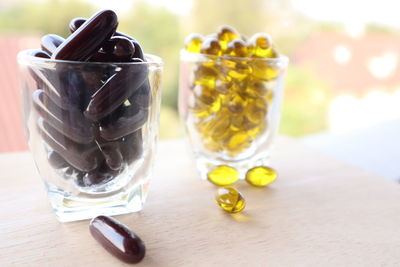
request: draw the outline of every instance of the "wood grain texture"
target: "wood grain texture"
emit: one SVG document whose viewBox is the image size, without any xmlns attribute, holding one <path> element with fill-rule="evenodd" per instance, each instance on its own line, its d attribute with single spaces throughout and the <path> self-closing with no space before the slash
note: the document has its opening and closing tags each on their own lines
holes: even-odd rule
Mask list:
<svg viewBox="0 0 400 267">
<path fill-rule="evenodd" d="M 147 203 L 141 212 L 116 217 L 132 229 L 145 241 L 147 248 L 146 258 L 137 266 L 400 266 L 400 187 L 397 183 L 377 177 L 307 148 L 288 138 L 279 138 L 275 147 L 272 165 L 280 171 L 280 178 L 268 188 L 254 188 L 241 181 L 236 186 L 247 199 L 247 207 L 241 214 L 229 215 L 218 208 L 214 200 L 215 186 L 198 178 L 187 149 L 182 141 L 169 141 L 160 143 L 158 157 Z M 87 221 L 60 224 L 53 215 L 40 179 L 35 169 L 31 156 L 27 153 L 0 155 L 0 208 L 0 266 L 125 266 L 110 255 L 90 236 Z"/>
</svg>

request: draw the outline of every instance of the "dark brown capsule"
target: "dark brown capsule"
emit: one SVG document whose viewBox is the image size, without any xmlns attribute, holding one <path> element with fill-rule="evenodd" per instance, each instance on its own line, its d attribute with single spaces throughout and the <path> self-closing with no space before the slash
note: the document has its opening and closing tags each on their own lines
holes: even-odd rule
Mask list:
<svg viewBox="0 0 400 267">
<path fill-rule="evenodd" d="M 70 164 L 77 169 L 81 171 L 89 171 L 95 169 L 98 165 L 100 155 L 101 156 L 100 152 L 98 148 L 95 144 L 91 144 L 85 145 L 79 144 L 69 139 L 60 133 L 54 128 L 41 118 L 39 118 L 37 123 L 38 129 L 43 139 L 47 144 Z"/>
<path fill-rule="evenodd" d="M 125 262 L 130 263 L 138 263 L 144 258 L 145 254 L 145 246 L 142 240 L 132 231 L 128 227 L 116 220 L 110 217 L 106 216 L 99 216 L 91 220 L 89 228 L 92 235 L 107 251 L 116 257 Z"/>
<path fill-rule="evenodd" d="M 69 166 L 69 165 L 57 152 L 53 151 L 52 151 L 48 153 L 48 160 L 51 166 L 56 169 L 64 168 Z"/>
<path fill-rule="evenodd" d="M 50 59 L 50 55 L 46 52 L 38 49 L 33 49 L 29 51 L 29 55 L 34 57 L 38 57 L 43 58 Z"/>
<path fill-rule="evenodd" d="M 34 71 L 37 75 L 32 77 L 37 80 L 36 81 L 38 85 L 38 89 L 43 89 L 55 104 L 64 109 L 77 108 L 81 110 L 84 109 L 89 101 L 90 95 L 88 91 L 88 85 L 83 78 L 81 69 L 73 68 L 68 64 L 56 64 L 55 68 L 51 68 L 35 67 Z"/>
<path fill-rule="evenodd" d="M 136 39 L 126 34 L 116 31 L 113 36 L 118 36 L 127 38 L 131 41 L 135 48 L 135 52 L 133 56 L 133 57 L 138 58 L 144 60 L 144 54 L 142 49 L 140 45 Z M 71 33 L 74 33 L 80 26 L 86 22 L 86 18 L 75 18 L 73 19 L 72 19 L 69 25 L 69 26 Z M 100 61 L 99 58 L 102 55 L 93 54 L 96 56 L 96 60 L 92 59 L 91 61 L 108 62 L 113 62 L 111 61 Z"/>
<path fill-rule="evenodd" d="M 104 84 L 92 97 L 84 113 L 86 117 L 93 121 L 97 121 L 107 116 L 116 109 L 143 84 L 148 74 L 147 66 L 144 64 L 136 64 L 132 66 L 127 66 L 119 72 L 110 77 Z"/>
<path fill-rule="evenodd" d="M 115 13 L 110 10 L 104 10 L 95 14 L 84 23 L 61 44 L 52 55 L 52 59 L 80 61 L 84 61 L 91 57 L 94 53 L 98 51 L 104 41 L 108 39 L 113 35 L 118 24 L 118 19 Z"/>
<path fill-rule="evenodd" d="M 104 53 L 113 55 L 118 61 L 116 62 L 125 62 L 130 61 L 131 57 L 132 58 L 135 51 L 135 47 L 134 46 L 130 40 L 124 37 L 120 36 L 115 36 L 110 38 L 111 39 L 107 41 L 103 44 L 102 49 Z"/>
<path fill-rule="evenodd" d="M 148 80 L 146 80 L 140 87 L 136 92 L 129 97 L 129 101 L 130 101 L 132 105 L 136 105 L 143 109 L 147 109 L 150 105 L 151 99 L 151 89 L 150 84 Z"/>
<path fill-rule="evenodd" d="M 122 168 L 123 164 L 123 157 L 120 150 L 120 146 L 121 142 L 117 141 L 113 141 L 109 142 L 105 141 L 97 141 L 98 144 L 101 152 L 102 153 L 109 168 L 113 170 L 119 170 Z"/>
<path fill-rule="evenodd" d="M 34 68 L 28 66 L 29 73 L 30 73 L 32 77 L 35 81 L 38 89 L 44 88 L 43 87 L 44 83 L 42 79 L 39 77 Z M 29 55 L 34 57 L 38 57 L 48 59 L 50 59 L 50 55 L 47 53 L 41 50 L 35 49 L 33 49 L 29 51 Z"/>
<path fill-rule="evenodd" d="M 81 25 L 85 23 L 87 19 L 85 18 L 78 17 L 76 18 L 75 18 L 70 21 L 69 28 L 72 34 L 73 33 L 81 26 Z"/>
<path fill-rule="evenodd" d="M 48 122 L 52 126 L 69 138 L 74 141 L 78 143 L 87 144 L 91 143 L 94 139 L 92 126 L 89 120 L 84 117 L 81 111 L 71 108 L 67 110 L 62 109 L 55 104 L 46 94 L 43 90 L 37 90 L 32 94 L 33 105 L 36 110 L 44 120 Z"/>
<path fill-rule="evenodd" d="M 57 35 L 53 34 L 46 34 L 48 35 L 44 35 L 41 39 L 41 48 L 46 52 L 50 54 L 53 54 L 56 49 L 65 41 L 65 39 Z"/>
<path fill-rule="evenodd" d="M 140 109 L 138 106 L 131 105 L 131 106 L 119 108 L 124 110 L 120 113 L 122 113 L 119 118 L 114 120 L 112 116 L 108 117 L 100 123 L 100 127 L 99 131 L 101 137 L 107 140 L 115 140 L 121 138 L 134 132 L 141 128 L 147 120 L 148 114 L 148 110 L 144 109 Z"/>
<path fill-rule="evenodd" d="M 126 163 L 129 164 L 138 159 L 142 156 L 143 152 L 143 145 L 142 130 L 140 129 L 131 134 L 123 137 L 120 145 L 123 158 Z"/>
</svg>

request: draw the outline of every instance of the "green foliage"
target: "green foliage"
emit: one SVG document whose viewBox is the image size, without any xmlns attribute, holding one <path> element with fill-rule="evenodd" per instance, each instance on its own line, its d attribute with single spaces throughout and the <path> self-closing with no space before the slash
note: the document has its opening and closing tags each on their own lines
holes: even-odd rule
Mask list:
<svg viewBox="0 0 400 267">
<path fill-rule="evenodd" d="M 94 12 L 94 8 L 88 3 L 77 0 L 46 0 L 39 3 L 35 1 L 20 2 L 8 9 L 2 10 L 0 12 L 0 31 L 5 32 L 36 32 L 40 34 L 51 33 L 57 34 L 65 37 L 70 34 L 68 27 L 71 18 L 78 17 L 85 17 L 89 16 Z"/>
<path fill-rule="evenodd" d="M 312 72 L 312 70 L 305 68 L 299 68 L 291 65 L 286 76 L 284 98 L 280 133 L 296 136 L 318 132 L 327 128 L 327 118 L 330 96 L 330 89 L 324 82 L 316 78 L 316 74 Z"/>
<path fill-rule="evenodd" d="M 142 45 L 146 53 L 154 54 L 161 57 L 164 62 L 163 89 L 163 104 L 176 110 L 177 104 L 177 96 L 179 69 L 178 71 L 179 61 L 179 51 L 182 47 L 182 43 L 180 31 L 180 22 L 178 17 L 162 7 L 153 6 L 143 1 L 136 2 L 131 12 L 128 12 L 130 17 L 121 17 L 120 30 L 129 34 L 136 38 Z"/>
<path fill-rule="evenodd" d="M 289 0 L 250 0 L 246 1 L 236 0 L 193 0 L 192 16 L 180 17 L 172 13 L 165 8 L 152 5 L 143 0 L 134 2 L 131 9 L 125 15 L 119 16 L 120 20 L 119 30 L 127 33 L 138 39 L 146 52 L 160 56 L 165 62 L 163 80 L 163 106 L 161 116 L 160 136 L 166 138 L 181 136 L 183 131 L 177 115 L 177 94 L 179 75 L 179 51 L 183 46 L 184 37 L 191 32 L 196 32 L 205 35 L 215 32 L 218 27 L 225 24 L 232 26 L 248 37 L 257 32 L 268 32 L 273 38 L 278 50 L 284 54 L 290 55 L 311 32 L 319 27 L 324 29 L 337 30 L 339 26 L 325 23 L 318 25 L 294 13 L 289 6 Z M 291 65 L 286 78 L 284 105 L 282 111 L 281 132 L 295 136 L 313 133 L 326 128 L 326 118 L 329 95 L 329 90 L 325 83 L 317 79 L 315 74 L 309 70 Z M 95 8 L 83 0 L 55 0 L 29 1 L 19 2 L 7 9 L 0 10 L 0 32 L 34 32 L 40 35 L 47 33 L 54 33 L 65 37 L 69 35 L 68 25 L 70 20 L 75 17 L 88 17 L 95 12 Z M 371 31 L 380 29 L 370 26 Z"/>
</svg>

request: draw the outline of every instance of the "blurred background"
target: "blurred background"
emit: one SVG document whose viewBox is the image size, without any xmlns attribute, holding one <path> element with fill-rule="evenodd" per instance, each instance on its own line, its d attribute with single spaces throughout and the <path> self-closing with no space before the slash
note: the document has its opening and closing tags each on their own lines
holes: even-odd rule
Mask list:
<svg viewBox="0 0 400 267">
<path fill-rule="evenodd" d="M 41 34 L 54 33 L 65 37 L 69 35 L 68 24 L 73 17 L 86 17 L 103 8 L 114 9 L 120 17 L 119 30 L 128 33 L 140 41 L 146 53 L 152 53 L 164 58 L 163 95 L 160 136 L 164 139 L 182 137 L 184 132 L 177 113 L 177 96 L 179 69 L 179 50 L 183 47 L 184 37 L 193 31 L 205 35 L 216 31 L 217 27 L 223 24 L 231 25 L 246 36 L 259 32 L 268 32 L 272 37 L 279 52 L 290 57 L 290 65 L 287 74 L 280 132 L 286 135 L 297 137 L 304 143 L 340 157 L 384 176 L 395 179 L 400 178 L 400 141 L 395 142 L 400 134 L 400 20 L 398 15 L 399 5 L 395 0 L 363 1 L 362 7 L 358 1 L 339 0 L 333 1 L 299 0 L 185 0 L 112 0 L 0 0 L 0 152 L 11 152 L 27 150 L 20 117 L 18 69 L 16 62 L 16 53 L 23 48 L 39 48 Z"/>
</svg>

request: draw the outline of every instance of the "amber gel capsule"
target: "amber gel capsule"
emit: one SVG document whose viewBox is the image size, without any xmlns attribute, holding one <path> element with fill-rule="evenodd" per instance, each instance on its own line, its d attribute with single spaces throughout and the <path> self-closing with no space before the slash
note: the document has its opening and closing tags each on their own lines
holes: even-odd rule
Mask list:
<svg viewBox="0 0 400 267">
<path fill-rule="evenodd" d="M 208 173 L 207 177 L 209 181 L 217 185 L 221 186 L 225 186 L 230 185 L 238 181 L 240 177 L 238 172 L 235 168 L 225 165 L 220 165 L 218 166 Z"/>
<path fill-rule="evenodd" d="M 267 186 L 268 185 L 277 179 L 278 175 L 277 171 L 272 168 L 264 166 L 259 166 L 251 169 L 246 173 L 246 181 L 250 184 L 254 186 L 261 187 Z"/>
<path fill-rule="evenodd" d="M 145 246 L 141 239 L 133 232 L 126 226 L 118 221 L 110 217 L 106 216 L 98 216 L 91 221 L 89 228 L 92 235 L 107 251 L 116 257 L 125 262 L 130 263 L 137 263 L 141 261 L 145 255 Z"/>
<path fill-rule="evenodd" d="M 243 210 L 244 209 L 246 204 L 244 199 L 240 192 L 235 189 L 236 188 L 230 187 L 224 187 L 218 189 L 215 198 L 217 203 L 221 208 L 227 212 L 232 213 L 237 213 Z"/>
</svg>

